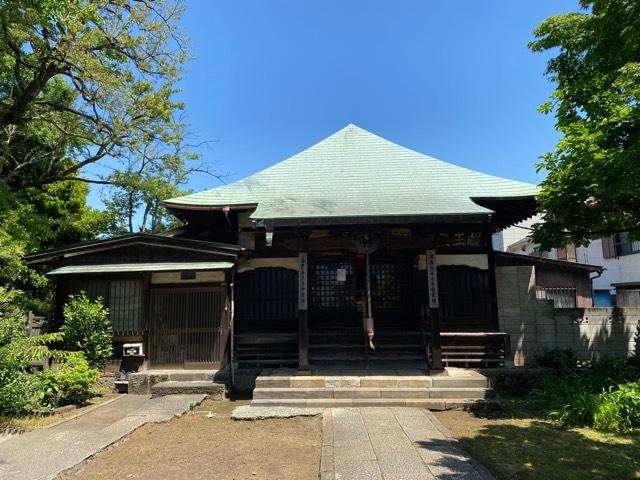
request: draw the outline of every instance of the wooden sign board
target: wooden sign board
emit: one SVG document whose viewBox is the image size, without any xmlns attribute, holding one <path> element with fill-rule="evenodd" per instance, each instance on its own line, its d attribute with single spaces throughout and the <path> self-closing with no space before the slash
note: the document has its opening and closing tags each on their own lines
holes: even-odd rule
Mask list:
<svg viewBox="0 0 640 480">
<path fill-rule="evenodd" d="M 439 308 L 438 280 L 437 275 L 436 252 L 435 250 L 427 250 L 426 253 L 428 293 L 429 303 L 429 308 Z"/>
<path fill-rule="evenodd" d="M 308 266 L 308 256 L 306 252 L 302 252 L 304 253 L 299 253 L 299 259 L 298 282 L 298 310 L 307 310 L 307 288 Z"/>
</svg>

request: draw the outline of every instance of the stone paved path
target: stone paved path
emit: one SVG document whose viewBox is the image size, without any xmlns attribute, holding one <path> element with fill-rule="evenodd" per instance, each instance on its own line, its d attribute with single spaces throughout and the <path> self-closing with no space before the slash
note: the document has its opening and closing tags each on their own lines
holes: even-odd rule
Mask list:
<svg viewBox="0 0 640 480">
<path fill-rule="evenodd" d="M 411 480 L 415 479 L 478 480 L 488 480 L 492 478 L 488 471 L 472 461 L 430 411 L 418 408 L 389 407 L 385 408 L 335 408 L 325 410 L 323 418 L 323 440 L 321 466 L 321 480 Z"/>
<path fill-rule="evenodd" d="M 78 417 L 49 428 L 34 430 L 14 437 L 0 444 L 0 480 L 42 480 L 55 478 L 59 473 L 76 465 L 85 459 L 115 442 L 145 423 L 166 421 L 187 411 L 191 405 L 200 403 L 206 395 L 175 395 L 155 398 L 139 395 L 124 395 L 117 400 Z"/>
</svg>

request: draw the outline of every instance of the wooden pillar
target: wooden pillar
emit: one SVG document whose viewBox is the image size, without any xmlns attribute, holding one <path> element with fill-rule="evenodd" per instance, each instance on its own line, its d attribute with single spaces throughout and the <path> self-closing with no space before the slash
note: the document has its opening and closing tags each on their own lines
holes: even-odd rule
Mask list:
<svg viewBox="0 0 640 480">
<path fill-rule="evenodd" d="M 151 345 L 150 338 L 151 323 L 150 314 L 150 310 L 151 294 L 150 290 L 151 282 L 151 273 L 145 271 L 143 278 L 143 306 L 142 304 L 143 312 L 142 324 L 143 330 L 142 335 L 145 354 L 141 370 L 145 370 L 150 366 L 151 348 L 156 347 Z"/>
<path fill-rule="evenodd" d="M 488 225 L 485 232 L 485 244 L 487 253 L 490 296 L 489 303 L 489 321 L 495 330 L 495 331 L 499 331 L 498 305 L 497 300 L 496 264 L 496 256 L 492 242 L 492 229 L 491 225 Z"/>
<path fill-rule="evenodd" d="M 428 306 L 430 314 L 430 326 L 431 352 L 432 360 L 430 366 L 432 370 L 443 370 L 442 362 L 441 339 L 441 331 L 439 309 L 439 297 L 437 273 L 436 254 L 436 250 L 427 250 L 426 254 L 428 294 Z"/>
<path fill-rule="evenodd" d="M 308 312 L 308 256 L 306 252 L 299 252 L 299 259 L 298 288 L 298 307 L 299 329 L 299 370 L 309 370 L 309 361 L 308 357 L 309 345 Z"/>
</svg>

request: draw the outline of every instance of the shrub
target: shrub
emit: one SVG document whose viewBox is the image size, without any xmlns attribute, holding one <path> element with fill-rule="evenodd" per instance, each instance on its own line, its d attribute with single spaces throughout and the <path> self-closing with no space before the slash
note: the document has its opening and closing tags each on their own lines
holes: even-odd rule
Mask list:
<svg viewBox="0 0 640 480">
<path fill-rule="evenodd" d="M 27 315 L 17 304 L 21 292 L 14 290 L 8 290 L 4 287 L 0 287 L 0 347 L 6 345 L 19 338 L 26 336 L 25 326 L 25 322 Z"/>
<path fill-rule="evenodd" d="M 0 411 L 4 413 L 25 413 L 44 408 L 44 392 L 43 385 L 39 376 L 34 374 L 6 369 L 0 369 Z"/>
<path fill-rule="evenodd" d="M 537 406 L 547 412 L 548 416 L 570 426 L 584 426 L 599 429 L 625 431 L 640 427 L 640 375 L 637 369 L 629 362 L 623 359 L 614 359 L 606 358 L 598 361 L 585 362 L 582 366 L 571 371 L 564 371 L 546 377 L 541 381 L 540 388 L 534 392 L 534 401 Z"/>
<path fill-rule="evenodd" d="M 99 380 L 99 374 L 98 370 L 90 368 L 89 364 L 82 354 L 78 352 L 74 352 L 69 354 L 66 360 L 52 369 L 41 372 L 40 375 L 44 393 L 43 403 L 50 407 L 54 407 L 69 404 L 83 403 L 93 396 L 93 385 Z"/>
<path fill-rule="evenodd" d="M 62 329 L 66 345 L 72 350 L 82 351 L 91 368 L 103 369 L 107 361 L 112 355 L 112 329 L 107 310 L 102 304 L 101 297 L 94 301 L 89 300 L 84 293 L 73 296 L 64 308 L 64 323 Z"/>
<path fill-rule="evenodd" d="M 0 411 L 11 413 L 24 413 L 47 408 L 45 386 L 39 373 L 31 371 L 29 362 L 51 357 L 59 361 L 63 361 L 69 353 L 49 348 L 49 344 L 60 341 L 63 336 L 58 333 L 16 339 L 11 343 L 0 347 Z"/>
<path fill-rule="evenodd" d="M 573 350 L 569 349 L 559 350 L 560 349 L 547 350 L 542 356 L 537 357 L 536 362 L 539 366 L 549 368 L 560 371 L 566 371 L 574 369 L 577 365 L 577 359 Z"/>
</svg>

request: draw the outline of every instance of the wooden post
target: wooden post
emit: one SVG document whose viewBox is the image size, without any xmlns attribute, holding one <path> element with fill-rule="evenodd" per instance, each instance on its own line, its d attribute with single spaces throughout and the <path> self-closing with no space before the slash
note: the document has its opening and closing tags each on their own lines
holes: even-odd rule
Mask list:
<svg viewBox="0 0 640 480">
<path fill-rule="evenodd" d="M 229 354 L 230 362 L 231 385 L 235 386 L 235 337 L 235 280 L 236 266 L 234 266 L 231 272 L 226 275 L 230 278 L 229 286 L 230 306 L 229 319 L 230 341 L 230 350 Z"/>
<path fill-rule="evenodd" d="M 431 370 L 443 370 L 442 360 L 441 337 L 441 331 L 439 311 L 439 297 L 437 271 L 436 254 L 436 250 L 427 250 L 426 255 L 427 270 L 428 290 L 428 304 L 430 312 L 431 353 L 432 357 Z"/>
<path fill-rule="evenodd" d="M 308 254 L 305 252 L 300 252 L 298 257 L 299 261 L 298 286 L 298 307 L 299 329 L 299 370 L 309 370 L 309 360 L 308 356 L 309 346 L 308 311 Z"/>
<path fill-rule="evenodd" d="M 500 331 L 498 313 L 497 293 L 496 270 L 496 257 L 494 249 L 493 251 L 492 238 L 492 229 L 490 224 L 485 231 L 486 239 L 485 238 L 486 245 L 488 264 L 489 285 L 490 291 L 490 309 L 489 313 L 490 317 L 489 319 L 495 331 Z"/>
</svg>

